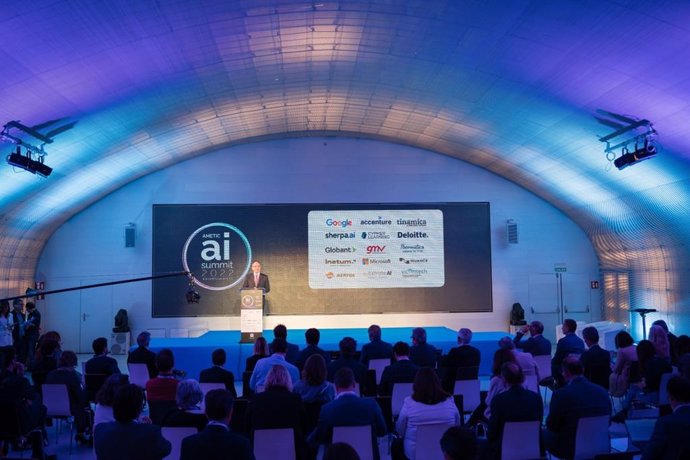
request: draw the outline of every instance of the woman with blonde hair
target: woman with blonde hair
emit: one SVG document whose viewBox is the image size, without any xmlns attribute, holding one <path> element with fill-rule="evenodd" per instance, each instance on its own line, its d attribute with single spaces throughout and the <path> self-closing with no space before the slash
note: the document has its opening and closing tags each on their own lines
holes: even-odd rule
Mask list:
<svg viewBox="0 0 690 460">
<path fill-rule="evenodd" d="M 258 337 L 254 343 L 253 350 L 253 354 L 246 359 L 246 363 L 245 372 L 249 372 L 253 371 L 257 361 L 270 355 L 268 344 L 264 337 Z"/>
<path fill-rule="evenodd" d="M 654 346 L 657 356 L 663 359 L 668 359 L 670 363 L 670 347 L 667 333 L 662 326 L 658 325 L 653 325 L 649 331 L 649 335 L 648 339 Z"/>
</svg>

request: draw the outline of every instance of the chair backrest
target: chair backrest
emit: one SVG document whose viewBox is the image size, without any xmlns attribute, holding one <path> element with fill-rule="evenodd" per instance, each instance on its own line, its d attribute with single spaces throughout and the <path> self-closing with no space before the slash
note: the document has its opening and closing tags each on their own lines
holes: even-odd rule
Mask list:
<svg viewBox="0 0 690 460">
<path fill-rule="evenodd" d="M 400 414 L 405 397 L 412 395 L 413 389 L 413 383 L 394 383 L 393 385 L 391 401 L 392 414 L 394 419 Z"/>
<path fill-rule="evenodd" d="M 501 460 L 507 460 L 536 459 L 541 457 L 540 452 L 540 421 L 525 421 L 523 422 L 508 422 L 504 423 L 501 446 Z"/>
<path fill-rule="evenodd" d="M 552 376 L 551 367 L 551 355 L 538 355 L 533 357 L 537 365 L 538 371 L 538 375 L 540 381 L 544 379 Z"/>
<path fill-rule="evenodd" d="M 296 459 L 293 428 L 281 428 L 279 429 L 259 429 L 254 431 L 254 452 L 255 460 L 273 460 L 277 459 L 292 460 Z"/>
<path fill-rule="evenodd" d="M 474 380 L 456 380 L 455 382 L 453 394 L 459 394 L 463 395 L 463 412 L 465 413 L 472 412 L 480 403 L 480 381 L 476 379 Z"/>
<path fill-rule="evenodd" d="M 143 363 L 129 363 L 128 366 L 129 378 L 129 382 L 138 386 L 145 390 L 146 382 L 150 379 L 147 365 Z"/>
<path fill-rule="evenodd" d="M 176 460 L 180 459 L 181 449 L 181 444 L 183 439 L 189 436 L 197 433 L 197 429 L 193 427 L 162 427 L 161 430 L 162 436 L 171 443 L 171 453 L 163 459 Z"/>
<path fill-rule="evenodd" d="M 662 374 L 660 381 L 659 392 L 659 396 L 658 405 L 666 405 L 670 404 L 668 396 L 667 388 L 668 382 L 674 374 L 673 372 L 669 373 Z"/>
<path fill-rule="evenodd" d="M 369 425 L 363 425 L 359 426 L 333 426 L 332 443 L 343 442 L 352 446 L 359 455 L 360 460 L 373 460 L 374 458 L 372 442 L 372 427 Z"/>
<path fill-rule="evenodd" d="M 417 426 L 416 440 L 415 457 L 413 460 L 438 459 L 443 458 L 444 454 L 440 446 L 440 440 L 445 432 L 451 425 L 444 423 L 436 423 L 432 424 L 426 424 Z"/>
<path fill-rule="evenodd" d="M 539 391 L 538 376 L 533 374 L 528 374 L 524 376 L 525 380 L 523 386 L 527 389 L 536 393 L 539 393 Z"/>
<path fill-rule="evenodd" d="M 45 384 L 42 386 L 43 402 L 47 410 L 46 417 L 67 417 L 71 416 L 69 397 L 69 395 L 66 384 Z"/>
<path fill-rule="evenodd" d="M 199 383 L 203 395 L 200 404 L 200 409 L 203 413 L 205 410 L 205 396 L 209 391 L 217 389 L 226 389 L 225 384 L 221 383 Z"/>
<path fill-rule="evenodd" d="M 375 370 L 376 376 L 376 384 L 379 385 L 383 371 L 385 367 L 391 364 L 390 359 L 371 359 L 369 362 L 369 369 Z"/>
<path fill-rule="evenodd" d="M 86 395 L 89 401 L 95 401 L 96 395 L 109 376 L 110 375 L 104 374 L 84 374 L 85 389 Z"/>
<path fill-rule="evenodd" d="M 147 402 L 149 409 L 149 416 L 153 424 L 161 425 L 164 417 L 167 413 L 176 407 L 176 400 L 151 400 Z"/>
<path fill-rule="evenodd" d="M 574 459 L 587 459 L 592 458 L 598 454 L 610 453 L 610 444 L 609 429 L 610 415 L 602 415 L 604 416 L 587 417 L 583 417 L 578 420 L 576 435 Z"/>
</svg>

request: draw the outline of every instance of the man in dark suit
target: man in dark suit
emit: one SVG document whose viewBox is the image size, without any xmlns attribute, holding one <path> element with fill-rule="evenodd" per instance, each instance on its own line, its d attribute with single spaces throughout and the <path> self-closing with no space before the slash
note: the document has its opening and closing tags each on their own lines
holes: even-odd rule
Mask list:
<svg viewBox="0 0 690 460">
<path fill-rule="evenodd" d="M 524 326 L 518 331 L 514 340 L 516 348 L 521 349 L 525 352 L 532 354 L 534 356 L 551 355 L 552 343 L 543 336 L 544 326 L 540 321 L 532 321 L 528 326 Z M 522 338 L 528 330 L 530 334 L 530 338 L 522 341 Z"/>
<path fill-rule="evenodd" d="M 673 410 L 672 414 L 659 418 L 655 424 L 653 433 L 647 446 L 642 456 L 642 460 L 654 460 L 658 459 L 671 460 L 687 458 L 690 453 L 690 415 L 690 381 L 680 376 L 673 376 L 668 383 L 667 388 L 670 404 Z"/>
<path fill-rule="evenodd" d="M 252 271 L 246 275 L 242 288 L 245 289 L 263 289 L 265 294 L 270 292 L 270 286 L 269 279 L 267 275 L 261 272 L 261 265 L 258 261 L 254 261 L 251 266 Z"/>
<path fill-rule="evenodd" d="M 581 355 L 584 351 L 585 348 L 583 340 L 578 337 L 575 333 L 578 324 L 572 319 L 564 319 L 562 326 L 562 331 L 564 335 L 558 342 L 555 354 L 551 361 L 552 367 L 552 376 L 556 379 L 557 387 L 559 387 L 565 384 L 561 371 L 561 363 L 569 354 Z"/>
<path fill-rule="evenodd" d="M 108 356 L 108 345 L 106 337 L 99 337 L 92 342 L 92 348 L 94 352 L 94 356 L 85 363 L 85 374 L 102 374 L 104 375 L 121 374 L 116 360 Z"/>
<path fill-rule="evenodd" d="M 329 363 L 331 359 L 329 353 L 317 346 L 320 340 L 320 331 L 315 328 L 310 328 L 305 333 L 305 338 L 307 346 L 299 352 L 294 364 L 301 370 L 302 370 L 307 359 L 314 354 L 320 354 L 324 359 L 326 363 Z"/>
<path fill-rule="evenodd" d="M 384 396 L 391 396 L 393 385 L 396 383 L 413 383 L 419 367 L 409 360 L 409 345 L 404 342 L 397 342 L 393 348 L 393 352 L 395 359 L 394 363 L 384 368 L 381 378 L 379 388 L 379 395 Z"/>
<path fill-rule="evenodd" d="M 381 337 L 381 328 L 377 325 L 371 325 L 368 329 L 368 334 L 370 342 L 362 346 L 360 361 L 368 368 L 370 359 L 391 359 L 393 354 L 393 348 L 391 344 L 382 340 Z"/>
<path fill-rule="evenodd" d="M 465 380 L 470 380 L 478 378 L 478 372 L 480 364 L 481 355 L 480 350 L 470 345 L 472 337 L 472 331 L 467 328 L 462 328 L 458 330 L 457 341 L 459 346 L 451 349 L 442 361 L 443 387 L 448 391 L 452 392 L 455 380 L 459 378 Z M 462 369 L 459 377 L 458 374 L 458 368 Z"/>
<path fill-rule="evenodd" d="M 335 400 L 324 405 L 321 409 L 317 425 L 313 432 L 308 436 L 308 442 L 313 448 L 317 448 L 320 444 L 327 444 L 331 442 L 332 429 L 336 426 L 351 426 L 370 425 L 372 429 L 372 447 L 375 460 L 380 459 L 376 438 L 386 434 L 386 424 L 380 407 L 373 398 L 359 398 L 354 392 L 355 382 L 354 375 L 350 368 L 342 368 L 336 374 L 334 380 L 337 395 Z"/>
<path fill-rule="evenodd" d="M 113 405 L 114 422 L 101 423 L 95 426 L 94 439 L 96 457 L 100 460 L 118 460 L 127 458 L 152 459 L 162 459 L 171 453 L 171 443 L 163 437 L 159 426 L 148 423 L 137 423 L 136 420 L 140 415 L 144 402 L 144 393 L 136 384 L 129 384 L 120 388 L 116 393 Z"/>
<path fill-rule="evenodd" d="M 233 398 L 237 398 L 236 390 L 234 384 L 234 377 L 233 373 L 223 368 L 226 362 L 226 352 L 222 349 L 217 349 L 212 352 L 212 359 L 213 367 L 205 369 L 200 372 L 199 383 L 220 383 L 224 384 L 227 390 L 231 392 Z"/>
<path fill-rule="evenodd" d="M 554 392 L 551 400 L 549 414 L 546 420 L 546 429 L 543 433 L 546 449 L 552 454 L 559 458 L 570 458 L 574 455 L 576 431 L 579 418 L 606 415 L 610 415 L 611 409 L 608 392 L 601 387 L 588 381 L 583 375 L 584 369 L 578 357 L 568 356 L 563 361 L 561 365 L 563 377 L 567 384 Z"/>
<path fill-rule="evenodd" d="M 286 326 L 282 324 L 279 324 L 273 328 L 274 339 L 281 339 L 285 341 L 287 348 L 287 350 L 285 354 L 285 358 L 288 363 L 294 364 L 299 354 L 299 348 L 296 344 L 292 344 L 287 341 L 287 337 L 288 333 Z M 273 346 L 273 342 L 269 346 L 269 351 L 274 354 Z"/>
<path fill-rule="evenodd" d="M 205 398 L 205 411 L 209 422 L 202 432 L 186 437 L 182 440 L 180 460 L 192 460 L 196 459 L 221 460 L 231 459 L 236 460 L 253 460 L 254 456 L 248 439 L 238 434 L 231 432 L 229 427 L 234 402 L 231 394 L 225 390 L 216 389 L 208 392 Z"/>
<path fill-rule="evenodd" d="M 524 381 L 524 376 L 520 367 L 516 363 L 508 362 L 501 367 L 501 377 L 508 386 L 507 390 L 494 396 L 491 401 L 491 415 L 489 421 L 487 437 L 490 451 L 496 455 L 491 458 L 501 458 L 501 445 L 504 426 L 506 422 L 541 421 L 543 414 L 543 405 L 541 397 L 535 392 L 525 389 L 522 385 Z"/>
<path fill-rule="evenodd" d="M 142 331 L 137 337 L 137 341 L 138 347 L 133 351 L 129 353 L 127 360 L 128 364 L 134 363 L 135 364 L 146 364 L 150 378 L 156 377 L 158 372 L 156 366 L 156 354 L 149 350 L 151 334 L 147 331 Z"/>
<path fill-rule="evenodd" d="M 335 375 L 340 368 L 347 368 L 351 369 L 355 377 L 356 382 L 358 382 L 361 386 L 365 380 L 367 369 L 362 363 L 355 359 L 356 345 L 356 341 L 351 337 L 344 337 L 339 343 L 340 357 L 336 360 L 330 362 L 327 366 L 327 379 L 333 383 Z"/>
<path fill-rule="evenodd" d="M 410 350 L 410 360 L 420 367 L 431 367 L 435 369 L 438 358 L 437 351 L 435 347 L 427 343 L 427 337 L 425 329 L 421 328 L 415 328 L 412 333 L 412 342 L 413 344 Z"/>
<path fill-rule="evenodd" d="M 587 349 L 582 355 L 580 359 L 584 368 L 584 376 L 593 383 L 599 385 L 608 390 L 609 386 L 609 377 L 611 373 L 611 358 L 610 353 L 599 346 L 599 333 L 595 327 L 590 326 L 583 329 L 582 333 Z"/>
</svg>

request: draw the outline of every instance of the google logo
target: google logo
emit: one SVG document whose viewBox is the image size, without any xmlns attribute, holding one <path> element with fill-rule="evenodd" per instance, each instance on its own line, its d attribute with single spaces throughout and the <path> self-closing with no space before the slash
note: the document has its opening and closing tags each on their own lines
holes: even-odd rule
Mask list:
<svg viewBox="0 0 690 460">
<path fill-rule="evenodd" d="M 326 225 L 328 226 L 345 228 L 352 225 L 352 220 L 336 220 L 332 219 L 328 218 L 330 219 L 326 219 Z"/>
</svg>

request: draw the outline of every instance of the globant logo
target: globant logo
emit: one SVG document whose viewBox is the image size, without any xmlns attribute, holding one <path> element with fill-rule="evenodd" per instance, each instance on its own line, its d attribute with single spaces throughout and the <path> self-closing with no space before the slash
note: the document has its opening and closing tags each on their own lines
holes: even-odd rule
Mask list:
<svg viewBox="0 0 690 460">
<path fill-rule="evenodd" d="M 396 222 L 397 225 L 401 225 L 413 227 L 420 227 L 428 225 L 425 219 L 397 219 Z"/>
<path fill-rule="evenodd" d="M 427 233 L 418 231 L 414 231 L 416 232 L 398 232 L 397 235 L 398 238 L 428 238 L 428 237 Z"/>
<path fill-rule="evenodd" d="M 356 236 L 355 232 L 348 233 L 338 232 L 329 232 L 325 233 L 325 238 L 328 239 L 352 239 L 356 238 Z"/>
<path fill-rule="evenodd" d="M 420 253 L 424 252 L 424 246 L 420 244 L 416 244 L 414 245 L 402 243 L 400 247 L 401 252 L 406 253 Z"/>
<path fill-rule="evenodd" d="M 330 227 L 334 227 L 347 228 L 348 226 L 352 226 L 352 221 L 349 219 L 337 220 L 329 218 L 327 219 L 326 220 L 326 225 Z"/>
<path fill-rule="evenodd" d="M 372 232 L 362 232 L 361 234 L 361 238 L 364 239 L 389 239 L 390 235 L 386 232 L 382 231 L 374 231 Z"/>
<path fill-rule="evenodd" d="M 407 264 L 423 263 L 427 263 L 428 261 L 429 260 L 425 258 L 421 259 L 408 259 L 400 257 L 399 260 L 401 262 Z"/>
<path fill-rule="evenodd" d="M 325 247 L 325 253 L 352 253 L 356 252 L 356 248 L 354 247 L 347 247 L 343 248 L 339 247 Z"/>
<path fill-rule="evenodd" d="M 392 223 L 391 219 L 386 219 L 379 215 L 377 219 L 362 219 L 360 222 L 361 225 L 391 225 Z"/>
</svg>

